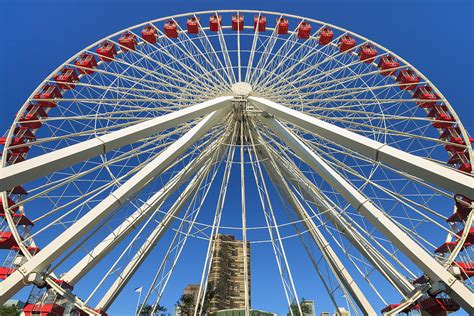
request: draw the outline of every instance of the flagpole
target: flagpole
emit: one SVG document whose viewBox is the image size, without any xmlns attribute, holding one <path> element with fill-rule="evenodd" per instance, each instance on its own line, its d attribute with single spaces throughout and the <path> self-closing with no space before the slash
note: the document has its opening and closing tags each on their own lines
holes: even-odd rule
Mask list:
<svg viewBox="0 0 474 316">
<path fill-rule="evenodd" d="M 142 288 L 140 287 L 138 299 L 136 309 L 135 315 L 138 315 L 139 310 L 138 310 L 141 297 L 142 292 Z"/>
</svg>

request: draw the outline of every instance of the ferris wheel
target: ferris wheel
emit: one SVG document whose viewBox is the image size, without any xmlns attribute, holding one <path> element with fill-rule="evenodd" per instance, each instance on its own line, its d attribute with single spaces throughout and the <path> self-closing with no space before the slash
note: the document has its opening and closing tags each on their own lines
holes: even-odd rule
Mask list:
<svg viewBox="0 0 474 316">
<path fill-rule="evenodd" d="M 149 282 L 143 303 L 151 304 L 155 311 L 172 286 L 180 263 L 193 241 L 202 245 L 201 256 L 189 263 L 198 267 L 199 293 L 194 315 L 201 315 L 218 233 L 234 234 L 253 247 L 269 247 L 274 257 L 265 259 L 268 265 L 275 263 L 283 300 L 301 310 L 296 262 L 288 254 L 287 244 L 299 245 L 311 267 L 304 276 L 322 284 L 336 309 L 343 294 L 354 314 L 438 313 L 462 310 L 474 314 L 473 212 L 474 188 L 471 138 L 450 103 L 426 77 L 401 57 L 369 39 L 329 23 L 284 13 L 244 10 L 221 10 L 174 15 L 133 26 L 95 42 L 63 63 L 42 82 L 21 107 L 4 138 L 0 174 L 0 246 L 3 262 L 0 272 L 0 304 L 31 284 L 33 289 L 24 314 L 48 310 L 60 316 L 68 308 L 78 314 L 104 315 L 133 277 Z M 250 308 L 249 264 L 244 264 L 245 310 Z M 155 269 L 142 267 L 152 254 Z M 231 197 L 240 203 L 228 205 Z"/>
</svg>

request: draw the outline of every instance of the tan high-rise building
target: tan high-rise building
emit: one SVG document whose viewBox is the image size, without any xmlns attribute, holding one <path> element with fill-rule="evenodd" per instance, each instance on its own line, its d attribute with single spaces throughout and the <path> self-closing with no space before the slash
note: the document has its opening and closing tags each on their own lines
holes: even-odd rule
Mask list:
<svg viewBox="0 0 474 316">
<path fill-rule="evenodd" d="M 227 309 L 241 309 L 245 308 L 244 266 L 244 253 L 243 242 L 235 239 L 235 237 L 230 235 L 217 235 L 216 240 L 216 244 L 208 280 L 208 291 L 214 291 L 214 295 L 210 302 L 208 312 L 212 312 Z M 247 243 L 248 290 L 249 296 L 249 308 L 250 306 L 250 244 Z"/>
</svg>

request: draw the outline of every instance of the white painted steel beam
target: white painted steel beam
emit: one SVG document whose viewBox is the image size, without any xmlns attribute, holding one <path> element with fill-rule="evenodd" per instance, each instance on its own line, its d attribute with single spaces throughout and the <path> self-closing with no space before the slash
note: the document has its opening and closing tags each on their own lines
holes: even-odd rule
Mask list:
<svg viewBox="0 0 474 316">
<path fill-rule="evenodd" d="M 285 159 L 273 152 L 271 155 L 277 167 L 280 171 L 283 177 L 295 187 L 299 189 L 302 195 L 313 204 L 316 205 L 321 212 L 347 239 L 399 292 L 406 296 L 410 294 L 414 290 L 414 286 L 409 282 L 407 278 L 403 275 L 363 236 L 330 204 L 317 188 L 301 171 L 297 172 L 295 169 L 296 167 Z"/>
<path fill-rule="evenodd" d="M 309 215 L 304 207 L 289 187 L 287 182 L 283 178 L 278 169 L 274 166 L 270 160 L 265 160 L 264 165 L 271 179 L 282 193 L 309 233 L 323 255 L 328 264 L 350 294 L 364 315 L 378 315 L 375 311 L 342 262 L 339 258 Z"/>
<path fill-rule="evenodd" d="M 225 109 L 209 114 L 190 130 L 160 153 L 159 155 L 107 197 L 52 241 L 44 248 L 5 280 L 2 283 L 0 289 L 0 304 L 2 304 L 22 288 L 26 284 L 26 280 L 31 273 L 41 273 L 45 269 L 55 260 L 82 238 L 113 211 L 125 203 L 145 186 L 162 172 L 177 158 L 214 126 L 223 119 L 223 116 L 229 112 Z"/>
<path fill-rule="evenodd" d="M 185 205 L 193 195 L 206 175 L 208 170 L 207 166 L 203 166 L 193 179 L 170 208 L 168 212 L 152 232 L 148 236 L 146 240 L 113 283 L 108 289 L 97 305 L 95 309 L 107 310 L 117 297 L 143 262 L 148 256 L 158 242 L 174 220 L 179 214 L 184 205 Z"/>
<path fill-rule="evenodd" d="M 309 148 L 300 138 L 279 122 L 273 118 L 267 117 L 261 117 L 261 121 L 267 126 L 295 152 L 302 160 L 316 172 L 335 190 L 340 194 L 363 216 L 375 227 L 389 239 L 397 248 L 415 264 L 433 281 L 439 281 L 445 283 L 447 293 L 462 307 L 470 314 L 474 314 L 474 293 L 462 282 L 458 280 L 445 268 L 420 246 L 381 210 L 356 188 L 329 165 L 318 155 Z"/>
<path fill-rule="evenodd" d="M 45 176 L 96 156 L 104 154 L 110 151 L 128 144 L 131 144 L 164 130 L 172 128 L 200 116 L 203 116 L 219 109 L 230 108 L 232 97 L 226 96 L 217 98 L 188 107 L 184 109 L 160 116 L 95 138 L 41 155 L 16 164 L 5 167 L 0 169 L 0 192 L 5 191 L 32 180 Z"/>
<path fill-rule="evenodd" d="M 189 163 L 178 173 L 162 188 L 151 197 L 139 208 L 126 219 L 122 224 L 117 227 L 92 250 L 82 259 L 67 272 L 63 275 L 62 279 L 72 285 L 76 283 L 98 263 L 119 243 L 144 220 L 152 213 L 161 206 L 164 201 L 194 174 L 198 170 L 202 167 L 204 163 L 208 160 L 209 156 L 218 145 L 214 144 Z"/>
<path fill-rule="evenodd" d="M 289 108 L 263 98 L 255 97 L 247 98 L 258 108 L 285 121 L 287 121 L 303 129 L 319 135 L 333 142 L 342 146 L 358 152 L 374 160 L 391 166 L 401 171 L 443 188 L 451 192 L 469 197 L 474 199 L 474 177 L 460 172 L 429 160 L 379 142 L 324 121 L 301 112 Z"/>
</svg>

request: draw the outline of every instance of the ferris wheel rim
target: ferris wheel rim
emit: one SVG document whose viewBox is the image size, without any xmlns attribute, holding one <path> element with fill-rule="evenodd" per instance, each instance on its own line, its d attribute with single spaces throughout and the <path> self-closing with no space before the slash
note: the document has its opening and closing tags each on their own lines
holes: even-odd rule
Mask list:
<svg viewBox="0 0 474 316">
<path fill-rule="evenodd" d="M 304 17 L 276 12 L 252 10 L 218 10 L 216 11 L 204 11 L 180 14 L 170 16 L 148 21 L 122 30 L 101 39 L 93 44 L 82 50 L 62 64 L 48 76 L 45 78 L 49 78 L 63 68 L 63 67 L 89 49 L 94 47 L 106 40 L 109 40 L 113 37 L 121 34 L 125 31 L 138 28 L 142 26 L 180 17 L 185 17 L 193 15 L 197 15 L 219 13 L 231 13 L 235 12 L 248 13 L 253 13 L 279 15 L 300 19 L 307 21 L 329 26 L 333 28 L 355 36 L 373 44 L 377 47 L 384 50 L 403 62 L 407 66 L 411 69 L 415 70 L 417 74 L 427 82 L 443 100 L 455 118 L 458 125 L 461 129 L 461 132 L 466 143 L 469 139 L 469 138 L 465 129 L 461 121 L 449 102 L 435 86 L 419 71 L 412 65 L 396 54 L 382 46 L 358 34 L 328 23 Z M 33 100 L 33 96 L 38 92 L 46 80 L 40 84 L 23 105 L 13 123 L 12 127 L 16 125 L 20 116 L 25 110 L 29 100 Z M 6 161 L 8 146 L 5 146 L 2 161 L 2 165 L 5 166 L 7 162 Z M 7 137 L 8 140 L 12 139 L 13 133 L 13 128 L 11 128 Z M 9 213 L 7 216 L 7 221 L 13 223 L 13 219 Z M 470 157 L 472 157 L 472 146 L 467 147 Z M 52 287 L 61 291 L 59 285 L 50 284 Z M 5 190 L 2 194 L 3 199 L 7 199 L 7 194 Z M 28 251 L 24 251 L 26 256 L 31 255 Z M 54 282 L 48 277 L 48 280 L 53 284 Z M 84 306 L 78 303 L 83 309 Z"/>
</svg>

